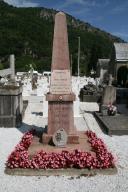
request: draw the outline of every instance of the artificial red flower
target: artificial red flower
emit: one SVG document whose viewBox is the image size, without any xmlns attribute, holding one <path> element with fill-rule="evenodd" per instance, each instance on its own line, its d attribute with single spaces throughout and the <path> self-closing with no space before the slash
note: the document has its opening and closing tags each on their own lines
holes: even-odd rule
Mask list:
<svg viewBox="0 0 128 192">
<path fill-rule="evenodd" d="M 35 130 L 33 130 L 24 134 L 24 135 L 21 140 L 21 142 L 17 145 L 15 149 L 8 158 L 7 162 L 6 164 L 8 168 L 21 168 L 42 169 L 49 169 L 72 168 L 72 167 L 77 168 L 81 168 L 79 169 L 86 168 L 92 169 L 99 168 L 107 168 L 114 167 L 114 162 L 115 162 L 114 158 L 111 153 L 109 153 L 103 141 L 97 137 L 95 133 L 91 131 L 87 131 L 86 133 L 88 137 L 88 141 L 90 142 L 92 149 L 95 152 L 96 156 L 94 157 L 91 153 L 87 152 L 84 152 L 77 149 L 72 152 L 67 151 L 63 151 L 60 153 L 47 153 L 41 150 L 41 151 L 34 155 L 32 159 L 29 158 L 28 149 L 32 142 L 34 131 Z"/>
</svg>

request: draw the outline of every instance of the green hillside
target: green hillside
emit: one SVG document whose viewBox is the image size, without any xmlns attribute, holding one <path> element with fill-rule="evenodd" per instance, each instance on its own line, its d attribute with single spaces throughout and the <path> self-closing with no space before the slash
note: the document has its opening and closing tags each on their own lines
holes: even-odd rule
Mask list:
<svg viewBox="0 0 128 192">
<path fill-rule="evenodd" d="M 9 5 L 0 0 L 0 69 L 6 68 L 8 64 L 7 59 L 9 54 L 16 54 L 16 67 L 17 71 L 23 71 L 28 70 L 28 65 L 32 63 L 36 69 L 41 72 L 45 70 L 50 70 L 52 51 L 53 30 L 54 26 L 54 16 L 56 12 L 55 10 L 43 8 L 17 8 Z M 98 58 L 105 58 L 110 57 L 113 42 L 123 42 L 121 39 L 94 27 L 89 24 L 76 19 L 68 14 L 68 24 L 69 42 L 70 54 L 72 54 L 73 62 L 73 74 L 77 74 L 77 60 L 78 38 L 79 35 L 81 39 L 81 51 L 80 70 L 81 74 L 87 74 L 92 67 L 95 69 L 96 67 L 96 63 Z"/>
</svg>

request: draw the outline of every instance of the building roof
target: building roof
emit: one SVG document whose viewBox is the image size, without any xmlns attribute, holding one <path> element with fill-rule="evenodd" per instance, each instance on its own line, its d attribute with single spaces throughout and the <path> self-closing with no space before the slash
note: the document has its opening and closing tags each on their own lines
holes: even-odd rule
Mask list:
<svg viewBox="0 0 128 192">
<path fill-rule="evenodd" d="M 108 64 L 109 66 L 110 59 L 98 59 L 98 65 L 101 67 L 99 68 L 108 69 Z"/>
<path fill-rule="evenodd" d="M 114 43 L 115 51 L 116 56 L 115 54 L 116 57 L 116 61 L 128 61 L 128 43 Z"/>
</svg>

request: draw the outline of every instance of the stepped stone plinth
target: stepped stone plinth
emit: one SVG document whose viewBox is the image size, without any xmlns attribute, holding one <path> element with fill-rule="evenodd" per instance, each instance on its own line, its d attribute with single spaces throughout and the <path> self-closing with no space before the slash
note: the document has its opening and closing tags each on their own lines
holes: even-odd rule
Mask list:
<svg viewBox="0 0 128 192">
<path fill-rule="evenodd" d="M 20 126 L 20 125 L 22 122 L 23 109 L 22 92 L 22 88 L 21 86 L 17 86 L 12 84 L 13 85 L 8 85 L 0 86 L 0 127 L 5 127 L 10 128 Z"/>
</svg>

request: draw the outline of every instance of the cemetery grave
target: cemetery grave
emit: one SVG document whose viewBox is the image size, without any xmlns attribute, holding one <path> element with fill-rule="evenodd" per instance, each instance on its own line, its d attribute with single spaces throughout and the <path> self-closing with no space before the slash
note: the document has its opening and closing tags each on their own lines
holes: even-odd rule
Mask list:
<svg viewBox="0 0 128 192">
<path fill-rule="evenodd" d="M 38 130 L 25 133 L 20 142 L 15 148 L 8 158 L 6 165 L 6 173 L 13 174 L 18 174 L 28 175 L 29 173 L 29 169 L 33 169 L 33 171 L 30 171 L 31 176 L 37 174 L 36 169 L 40 169 L 44 170 L 51 169 L 62 169 L 62 174 L 64 169 L 70 168 L 70 173 L 72 172 L 72 168 L 83 169 L 82 172 L 77 172 L 80 174 L 87 174 L 87 169 L 94 169 L 95 174 L 97 169 L 107 169 L 112 168 L 115 169 L 115 160 L 113 155 L 109 152 L 104 143 L 101 139 L 97 138 L 96 134 L 91 131 L 78 131 L 74 123 L 74 113 L 73 102 L 75 101 L 76 97 L 72 90 L 70 67 L 68 44 L 66 17 L 64 13 L 60 12 L 55 17 L 54 39 L 53 44 L 53 49 L 52 64 L 51 73 L 50 90 L 46 95 L 46 99 L 48 102 L 48 124 L 39 134 Z M 33 94 L 33 89 L 36 90 L 38 89 L 34 87 L 31 91 L 31 96 L 30 101 L 34 97 L 36 98 L 37 94 Z M 32 114 L 37 116 L 37 113 L 33 111 Z M 47 170 L 45 174 L 43 170 L 42 175 L 47 174 Z M 50 173 L 55 175 L 54 171 Z M 92 92 L 94 90 L 88 89 Z M 25 171 L 21 170 L 25 168 Z M 83 172 L 84 168 L 86 172 Z M 31 81 L 33 78 L 31 76 Z M 41 173 L 39 171 L 39 176 Z"/>
<path fill-rule="evenodd" d="M 22 92 L 22 86 L 16 83 L 15 78 L 15 59 L 14 55 L 10 55 L 9 61 L 10 63 L 10 68 L 4 71 L 8 73 L 6 75 L 10 75 L 10 77 L 8 81 L 1 82 L 0 87 L 0 127 L 6 127 L 10 128 L 13 127 L 20 126 L 22 122 L 23 113 L 23 109 Z M 1 74 L 4 78 L 5 74 L 6 73 L 2 73 L 4 74 Z"/>
<path fill-rule="evenodd" d="M 126 107 L 126 96 L 127 90 L 126 90 L 122 92 L 122 90 L 115 88 L 117 87 L 112 86 L 112 78 L 110 75 L 109 85 L 105 87 L 103 92 L 101 105 L 100 106 L 100 111 L 98 112 L 94 112 L 94 115 L 99 123 L 104 132 L 110 135 L 123 135 L 128 134 L 128 120 L 127 115 L 128 111 Z M 125 103 L 125 106 L 122 107 L 119 105 L 123 103 Z M 124 95 L 125 93 L 125 97 Z"/>
<path fill-rule="evenodd" d="M 31 18 L 27 18 L 30 31 L 23 27 L 26 22 L 25 7 L 23 13 L 21 29 L 23 28 L 25 32 L 15 34 L 13 29 L 11 33 L 11 21 L 8 26 L 8 20 L 14 19 L 19 10 L 9 5 L 3 20 L 7 22 L 6 27 L 9 27 L 6 31 L 10 30 L 7 41 L 11 40 L 6 48 L 6 39 L 2 38 L 2 51 L 0 59 L 0 100 L 0 192 L 7 191 L 21 192 L 32 191 L 54 191 L 69 191 L 73 192 L 84 191 L 124 192 L 128 191 L 128 184 L 127 180 L 128 176 L 128 105 L 128 43 L 124 42 L 120 39 L 103 32 L 87 23 L 85 24 L 62 12 L 56 13 L 53 9 L 49 18 L 49 9 L 40 8 L 27 8 L 29 14 L 31 12 Z M 17 72 L 15 75 L 15 55 L 9 55 L 9 69 L 2 69 L 8 66 L 7 59 L 8 55 L 4 56 L 4 50 L 10 53 L 13 49 L 16 56 L 16 70 L 20 68 L 20 64 L 25 71 L 29 67 L 28 72 Z M 51 49 L 46 47 L 50 42 L 52 33 L 51 28 L 46 23 L 53 24 L 53 18 L 55 13 L 55 18 L 52 57 L 48 57 Z M 33 33 L 29 23 L 36 12 L 40 21 L 35 23 L 32 22 L 32 26 L 40 24 Z M 6 9 L 6 4 L 1 0 L 2 9 L 1 17 Z M 32 37 L 40 41 L 40 46 L 36 49 L 36 41 L 32 41 Z M 45 67 L 49 70 L 49 64 L 50 58 L 52 58 L 51 67 L 51 71 L 43 71 Z M 41 26 L 44 26 L 39 37 L 36 35 Z M 74 4 L 71 2 L 64 2 L 64 7 Z M 75 43 L 78 37 L 78 56 Z M 31 33 L 29 39 L 32 42 L 27 42 L 27 34 Z M 24 61 L 20 55 L 20 50 L 22 48 L 23 53 Z M 22 34 L 24 36 L 16 42 L 17 37 Z M 68 23 L 70 41 L 68 42 L 68 33 L 67 25 Z M 29 5 L 35 5 L 35 2 L 26 2 Z M 4 24 L 0 30 L 4 35 Z M 42 41 L 41 38 L 44 38 L 45 42 L 41 45 Z M 80 37 L 83 41 L 80 46 Z M 17 29 L 20 27 L 16 21 Z M 84 5 L 83 0 L 79 4 Z M 45 33 L 45 29 L 51 30 Z M 33 68 L 40 70 L 40 73 Z M 70 42 L 70 54 L 69 51 L 69 44 Z M 30 63 L 24 64 L 30 60 Z M 72 76 L 73 73 L 78 76 Z M 85 74 L 88 76 L 79 76 Z M 21 3 L 25 5 L 25 1 Z M 73 29 L 74 37 L 71 29 Z M 19 9 L 22 13 L 22 8 Z M 12 10 L 9 14 L 9 9 Z M 13 14 L 16 9 L 18 10 Z M 109 40 L 111 41 L 109 46 Z"/>
<path fill-rule="evenodd" d="M 103 89 L 103 87 L 99 85 L 100 86 L 97 86 L 91 83 L 89 83 L 86 85 L 82 88 L 81 87 L 80 94 L 80 100 L 84 102 L 98 102 L 98 104 L 101 100 Z"/>
</svg>

